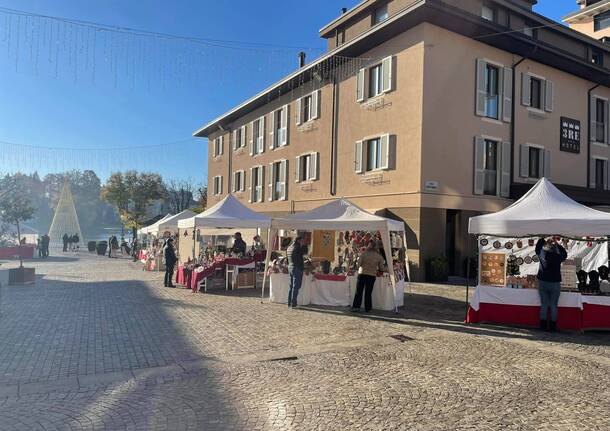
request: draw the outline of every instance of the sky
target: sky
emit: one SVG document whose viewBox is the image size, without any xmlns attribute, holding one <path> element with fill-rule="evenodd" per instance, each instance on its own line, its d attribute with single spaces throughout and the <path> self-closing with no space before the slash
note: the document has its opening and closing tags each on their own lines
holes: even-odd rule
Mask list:
<svg viewBox="0 0 610 431">
<path fill-rule="evenodd" d="M 337 16 L 341 8 L 354 6 L 360 0 L 173 0 L 0 0 L 0 173 L 18 166 L 23 170 L 56 171 L 71 169 L 95 169 L 103 179 L 112 171 L 126 169 L 155 170 L 167 178 L 186 179 L 202 184 L 207 178 L 207 144 L 204 139 L 192 138 L 193 131 L 274 82 L 297 66 L 297 52 L 305 50 L 310 60 L 323 52 L 326 43 L 318 35 L 318 30 Z M 199 40 L 174 39 L 158 35 L 134 33 L 128 30 L 118 33 L 105 31 L 97 26 L 8 13 L 6 9 L 164 34 L 183 36 Z M 576 0 L 541 0 L 534 10 L 555 20 L 576 9 Z"/>
</svg>

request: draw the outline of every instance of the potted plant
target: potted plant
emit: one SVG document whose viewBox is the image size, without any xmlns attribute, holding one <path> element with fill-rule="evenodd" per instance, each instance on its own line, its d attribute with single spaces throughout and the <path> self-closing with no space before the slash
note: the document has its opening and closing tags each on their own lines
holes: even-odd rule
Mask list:
<svg viewBox="0 0 610 431">
<path fill-rule="evenodd" d="M 447 282 L 449 275 L 449 263 L 446 257 L 437 257 L 437 258 L 426 260 L 426 277 L 427 281 L 432 282 Z"/>
<path fill-rule="evenodd" d="M 97 251 L 96 250 L 97 245 L 96 241 L 90 241 L 87 243 L 88 251 L 92 253 Z"/>
<path fill-rule="evenodd" d="M 108 247 L 108 245 L 107 241 L 99 241 L 98 243 L 97 241 L 96 248 L 97 254 L 102 256 L 105 255 Z"/>
</svg>

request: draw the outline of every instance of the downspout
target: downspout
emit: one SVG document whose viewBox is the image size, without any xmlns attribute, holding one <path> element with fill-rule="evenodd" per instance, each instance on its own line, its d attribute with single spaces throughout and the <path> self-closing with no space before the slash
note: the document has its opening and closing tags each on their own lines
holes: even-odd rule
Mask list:
<svg viewBox="0 0 610 431">
<path fill-rule="evenodd" d="M 591 161 L 591 131 L 592 133 L 591 126 L 591 103 L 592 91 L 599 87 L 602 84 L 597 84 L 588 90 L 587 109 L 587 156 L 586 167 L 587 177 L 586 179 L 587 189 L 591 188 L 590 187 L 590 179 L 591 171 L 590 173 Z"/>
<path fill-rule="evenodd" d="M 335 197 L 337 188 L 337 154 L 338 118 L 338 94 L 339 88 L 337 82 L 336 75 L 333 78 L 333 92 L 332 105 L 331 146 L 331 167 L 330 174 L 331 172 L 330 185 L 330 195 Z"/>
<path fill-rule="evenodd" d="M 516 80 L 517 74 L 516 70 L 519 65 L 527 59 L 527 57 L 523 57 L 517 62 L 512 66 L 512 92 L 511 115 L 511 127 L 510 132 L 511 154 L 511 163 L 510 167 L 511 179 L 510 178 L 511 186 L 515 181 L 515 171 L 514 167 L 515 155 L 515 146 L 516 124 L 516 106 L 517 102 L 516 97 Z"/>
</svg>

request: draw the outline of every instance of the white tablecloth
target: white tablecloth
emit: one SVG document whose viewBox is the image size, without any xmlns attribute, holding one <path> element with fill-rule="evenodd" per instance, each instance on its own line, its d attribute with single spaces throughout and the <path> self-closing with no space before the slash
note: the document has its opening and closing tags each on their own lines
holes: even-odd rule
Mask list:
<svg viewBox="0 0 610 431">
<path fill-rule="evenodd" d="M 610 307 L 610 296 L 599 296 L 585 295 L 581 295 L 582 297 L 582 303 L 583 303 L 606 306 Z"/>
<path fill-rule="evenodd" d="M 344 282 L 338 281 L 318 280 L 312 275 L 304 275 L 302 285 L 297 300 L 298 305 L 303 305 L 350 306 L 353 302 L 357 285 L 357 276 L 348 277 Z M 391 311 L 396 306 L 404 306 L 404 281 L 397 282 L 395 298 L 389 277 L 377 277 L 372 296 L 373 309 Z M 270 281 L 270 301 L 278 303 L 287 303 L 289 287 L 289 274 L 271 274 Z"/>
<path fill-rule="evenodd" d="M 540 306 L 540 298 L 537 289 L 523 289 L 503 288 L 484 286 L 478 286 L 475 291 L 474 295 L 470 301 L 470 305 L 475 311 L 479 311 L 479 304 L 482 303 L 530 306 Z M 582 305 L 584 296 L 579 293 L 567 292 L 562 292 L 559 299 L 559 307 L 574 308 L 578 308 L 583 309 Z"/>
</svg>

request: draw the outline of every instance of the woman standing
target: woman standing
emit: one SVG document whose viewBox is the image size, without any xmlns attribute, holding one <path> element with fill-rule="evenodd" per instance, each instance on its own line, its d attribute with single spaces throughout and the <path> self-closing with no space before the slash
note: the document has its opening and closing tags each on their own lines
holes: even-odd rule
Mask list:
<svg viewBox="0 0 610 431">
<path fill-rule="evenodd" d="M 561 291 L 561 263 L 567 259 L 567 251 L 553 238 L 540 238 L 537 243 L 535 251 L 540 260 L 539 270 L 537 275 L 539 286 L 539 292 L 541 304 L 540 317 L 540 328 L 544 330 L 548 330 L 547 321 L 549 307 L 550 309 L 550 331 L 556 331 L 556 326 L 558 311 L 558 303 Z"/>
</svg>

